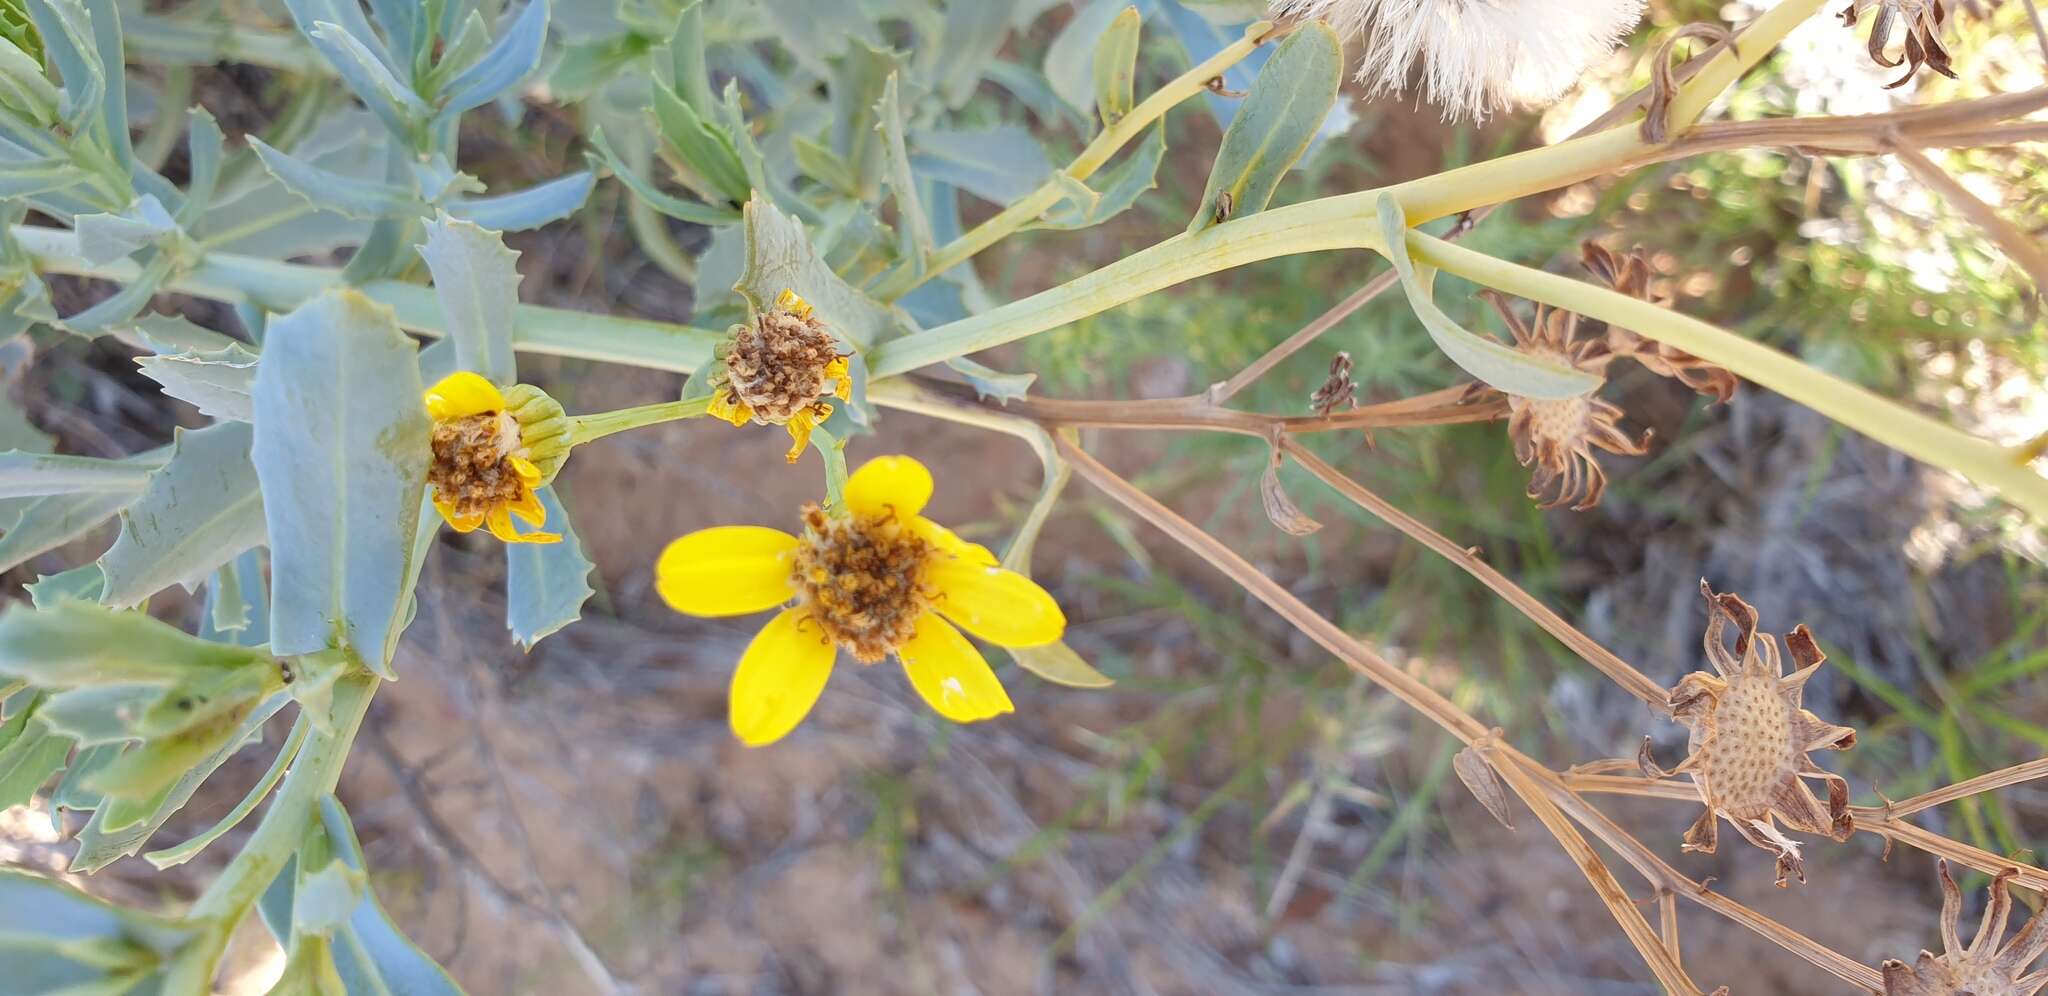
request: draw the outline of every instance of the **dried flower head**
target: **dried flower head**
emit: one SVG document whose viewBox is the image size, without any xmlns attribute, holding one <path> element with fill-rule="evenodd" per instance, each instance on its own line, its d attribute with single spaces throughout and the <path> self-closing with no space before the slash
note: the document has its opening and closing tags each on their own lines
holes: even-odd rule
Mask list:
<svg viewBox="0 0 2048 996">
<path fill-rule="evenodd" d="M 1884 67 L 1905 66 L 1906 73 L 1887 87 L 1902 87 L 1924 67 L 1949 78 L 1956 78 L 1950 56 L 1941 38 L 1944 23 L 1949 15 L 1949 0 L 1853 0 L 1839 13 L 1844 25 L 1852 29 L 1862 14 L 1873 9 L 1877 12 L 1870 31 L 1868 52 L 1873 61 Z M 1895 27 L 1902 23 L 1904 28 L 1901 56 L 1895 58 L 1888 54 Z"/>
<path fill-rule="evenodd" d="M 1937 863 L 1943 896 L 1940 920 L 1944 954 L 1939 957 L 1924 949 L 1911 966 L 1897 960 L 1885 960 L 1881 966 L 1886 996 L 2030 996 L 2048 985 L 2048 970 L 2022 975 L 2048 948 L 2048 929 L 2043 928 L 2043 916 L 2036 915 L 2008 942 L 2004 937 L 2012 904 L 2008 883 L 2018 875 L 2017 868 L 2000 871 L 1990 886 L 1989 904 L 1975 936 L 1967 947 L 1960 945 L 1957 931 L 1962 896 L 1944 858 Z"/>
<path fill-rule="evenodd" d="M 1782 888 L 1791 876 L 1805 882 L 1800 846 L 1777 830 L 1774 820 L 1789 829 L 1845 840 L 1853 833 L 1846 780 L 1817 766 L 1808 755 L 1813 749 L 1847 750 L 1855 745 L 1856 731 L 1824 722 L 1803 706 L 1803 687 L 1826 658 L 1803 623 L 1784 637 L 1797 669 L 1787 677 L 1774 637 L 1759 633 L 1755 609 L 1734 594 L 1716 594 L 1703 579 L 1701 589 L 1710 611 L 1703 645 L 1716 673 L 1694 672 L 1683 677 L 1669 696 L 1674 718 L 1690 727 L 1689 757 L 1669 773 L 1657 768 L 1650 758 L 1647 739 L 1639 760 L 1653 778 L 1689 772 L 1706 810 L 1685 834 L 1683 850 L 1713 853 L 1717 847 L 1716 818 L 1726 818 L 1749 843 L 1777 854 L 1777 884 Z M 1829 788 L 1825 807 L 1800 778 L 1821 778 Z M 1737 628 L 1732 655 L 1723 640 L 1727 625 Z"/>
<path fill-rule="evenodd" d="M 1414 65 L 1421 63 L 1427 98 L 1443 107 L 1447 118 L 1468 115 L 1480 120 L 1496 109 L 1548 104 L 1575 85 L 1594 61 L 1608 54 L 1638 24 L 1644 8 L 1643 0 L 1274 0 L 1270 8 L 1275 17 L 1325 20 L 1342 35 L 1361 37 L 1365 52 L 1356 78 L 1382 92 L 1402 90 Z"/>
<path fill-rule="evenodd" d="M 1351 375 L 1354 368 L 1353 361 L 1348 352 L 1339 352 L 1331 361 L 1327 379 L 1309 398 L 1310 407 L 1318 416 L 1327 417 L 1339 408 L 1353 409 L 1357 407 L 1356 386 Z"/>
<path fill-rule="evenodd" d="M 1528 495 L 1547 509 L 1569 503 L 1574 510 L 1586 510 L 1597 504 L 1606 488 L 1606 475 L 1592 455 L 1595 448 L 1620 455 L 1640 455 L 1647 451 L 1648 435 L 1633 441 L 1618 428 L 1622 409 L 1590 393 L 1562 400 L 1540 400 L 1509 394 L 1509 432 L 1518 462 L 1533 469 Z M 1500 295 L 1489 291 L 1483 293 L 1508 326 L 1517 349 L 1530 356 L 1591 371 L 1601 370 L 1609 358 L 1601 341 L 1577 338 L 1578 315 L 1537 305 L 1533 326 L 1523 323 Z"/>
<path fill-rule="evenodd" d="M 796 462 L 815 427 L 829 417 L 833 408 L 827 397 L 849 400 L 852 386 L 847 354 L 840 352 L 840 342 L 814 314 L 812 306 L 791 290 L 783 290 L 773 307 L 753 323 L 733 326 L 731 339 L 721 346 L 723 363 L 713 374 L 710 413 L 737 426 L 752 422 L 785 426 L 793 439 L 787 460 Z"/>
<path fill-rule="evenodd" d="M 1737 386 L 1735 375 L 1725 368 L 1677 348 L 1645 337 L 1629 329 L 1608 325 L 1606 332 L 1606 348 L 1611 357 L 1630 357 L 1655 374 L 1675 379 L 1719 404 L 1732 399 Z M 1589 240 L 1582 243 L 1582 264 L 1597 278 L 1618 292 L 1661 306 L 1668 305 L 1668 298 L 1653 294 L 1650 284 L 1650 267 L 1642 250 L 1638 249 L 1624 256 Z"/>
<path fill-rule="evenodd" d="M 974 722 L 1010 712 L 1014 706 L 983 656 L 961 631 L 1006 648 L 1040 646 L 1060 639 L 1066 618 L 1050 594 L 1026 576 L 1003 568 L 986 548 L 966 541 L 921 514 L 935 486 L 929 470 L 908 456 L 885 456 L 869 461 L 846 479 L 843 508 L 804 507 L 801 537 L 760 526 L 724 526 L 694 532 L 670 543 L 657 562 L 655 587 L 673 609 L 689 615 L 713 617 L 753 613 L 789 604 L 768 622 L 743 652 L 728 695 L 733 733 L 751 747 L 773 742 L 798 725 L 821 694 L 839 648 L 868 665 L 894 653 L 915 689 L 939 714 L 958 722 Z"/>
<path fill-rule="evenodd" d="M 509 543 L 553 543 L 560 535 L 542 532 L 519 533 L 512 524 L 514 516 L 535 527 L 544 523 L 546 513 L 536 493 L 558 470 L 567 453 L 568 423 L 559 405 L 537 388 L 521 384 L 503 391 L 476 373 L 458 372 L 440 380 L 425 393 L 424 401 L 432 422 L 428 479 L 433 505 L 452 528 L 465 533 L 485 526 L 496 538 Z"/>
</svg>

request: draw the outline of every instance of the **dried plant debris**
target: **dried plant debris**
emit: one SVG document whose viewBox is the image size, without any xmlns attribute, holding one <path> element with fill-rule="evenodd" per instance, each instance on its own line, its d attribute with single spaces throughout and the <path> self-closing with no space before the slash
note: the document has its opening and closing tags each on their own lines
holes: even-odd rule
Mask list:
<svg viewBox="0 0 2048 996">
<path fill-rule="evenodd" d="M 1311 408 L 1318 417 L 1328 417 L 1340 408 L 1353 409 L 1357 407 L 1356 386 L 1352 377 L 1353 361 L 1348 352 L 1339 352 L 1332 359 L 1326 381 L 1310 396 L 1309 403 Z"/>
<path fill-rule="evenodd" d="M 1950 78 L 1956 78 L 1951 57 L 1941 38 L 1943 27 L 1950 13 L 1951 0 L 1854 0 L 1839 13 L 1844 25 L 1852 29 L 1864 12 L 1876 10 L 1868 39 L 1868 52 L 1872 60 L 1884 67 L 1905 67 L 1906 73 L 1887 87 L 1896 89 L 1913 79 L 1923 67 Z M 1903 27 L 1902 53 L 1895 58 L 1887 52 L 1899 27 Z"/>
<path fill-rule="evenodd" d="M 1704 51 L 1710 52 L 1722 46 L 1734 47 L 1734 36 L 1723 26 L 1701 22 L 1685 25 L 1667 37 L 1653 56 L 1652 77 L 1646 102 L 1646 113 L 1638 133 L 1647 144 L 1662 144 L 1669 136 L 1669 120 L 1672 103 L 1680 90 L 1672 60 L 1678 45 L 1689 39 L 1704 40 L 1710 44 Z"/>
<path fill-rule="evenodd" d="M 1592 455 L 1595 448 L 1621 455 L 1641 455 L 1647 451 L 1648 433 L 1637 441 L 1622 432 L 1618 423 L 1624 413 L 1619 407 L 1590 393 L 1562 400 L 1541 400 L 1509 394 L 1509 432 L 1519 464 L 1533 469 L 1528 496 L 1546 508 L 1568 504 L 1579 512 L 1595 506 L 1605 492 L 1607 477 Z M 1532 324 L 1525 324 L 1500 294 L 1489 291 L 1482 294 L 1495 307 L 1510 331 L 1517 350 L 1534 357 L 1597 372 L 1609 360 L 1604 343 L 1577 337 L 1578 315 L 1537 305 Z"/>
<path fill-rule="evenodd" d="M 1784 637 L 1797 670 L 1787 677 L 1774 637 L 1759 633 L 1756 610 L 1734 594 L 1716 594 L 1703 579 L 1700 586 L 1710 611 L 1703 645 L 1716 673 L 1694 672 L 1681 679 L 1669 696 L 1674 718 L 1690 727 L 1689 756 L 1675 769 L 1663 772 L 1651 759 L 1646 741 L 1640 759 L 1647 775 L 1659 777 L 1688 772 L 1707 809 L 1685 834 L 1683 850 L 1713 853 L 1717 845 L 1717 818 L 1725 818 L 1749 843 L 1777 854 L 1777 884 L 1782 888 L 1792 876 L 1805 881 L 1800 845 L 1781 834 L 1776 825 L 1841 841 L 1853 834 L 1846 780 L 1817 766 L 1808 755 L 1818 749 L 1847 750 L 1856 744 L 1855 730 L 1824 722 L 1802 706 L 1803 687 L 1826 659 L 1803 624 Z M 1800 779 L 1816 778 L 1826 782 L 1829 798 L 1824 806 Z M 1731 623 L 1736 629 L 1732 654 L 1723 639 Z"/>
<path fill-rule="evenodd" d="M 1924 949 L 1910 966 L 1900 960 L 1887 960 L 1881 964 L 1885 996 L 2029 996 L 2048 986 L 2048 970 L 2022 974 L 2048 947 L 2048 929 L 2043 929 L 2043 917 L 2035 914 L 2010 941 L 2004 938 L 2012 905 L 2009 883 L 2018 875 L 2017 869 L 2002 870 L 1991 883 L 1988 907 L 1975 936 L 1966 948 L 1960 944 L 1957 929 L 1962 903 L 1962 895 L 1944 859 L 1937 863 L 1943 896 L 1940 923 L 1944 954 L 1939 957 Z"/>
<path fill-rule="evenodd" d="M 1720 404 L 1731 400 L 1737 387 L 1737 378 L 1728 370 L 1677 348 L 1645 337 L 1631 330 L 1610 325 L 1607 329 L 1605 343 L 1610 358 L 1628 357 L 1654 373 L 1677 381 Z M 1653 293 L 1650 284 L 1650 269 L 1647 258 L 1640 248 L 1624 256 L 1589 240 L 1582 243 L 1582 265 L 1598 279 L 1614 290 L 1662 307 L 1669 307 L 1669 298 Z"/>
</svg>

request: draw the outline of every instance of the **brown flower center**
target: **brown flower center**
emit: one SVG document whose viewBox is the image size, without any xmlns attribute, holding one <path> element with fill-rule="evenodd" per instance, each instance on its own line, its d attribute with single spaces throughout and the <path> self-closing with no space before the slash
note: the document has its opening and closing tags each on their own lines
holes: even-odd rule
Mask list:
<svg viewBox="0 0 2048 996">
<path fill-rule="evenodd" d="M 427 479 L 438 499 L 451 505 L 458 516 L 481 515 L 497 504 L 516 501 L 520 496 L 523 482 L 506 458 L 519 447 L 519 425 L 505 412 L 488 412 L 436 423 L 430 438 L 432 458 Z"/>
<path fill-rule="evenodd" d="M 908 528 L 906 522 L 891 515 L 866 519 L 828 516 L 818 505 L 807 505 L 802 513 L 807 528 L 797 552 L 792 578 L 801 604 L 827 635 L 863 663 L 875 663 L 910 639 L 916 620 L 930 607 L 931 599 L 924 586 L 924 574 L 935 548 Z"/>
<path fill-rule="evenodd" d="M 726 388 L 734 398 L 750 407 L 757 419 L 781 424 L 813 404 L 820 396 L 831 392 L 827 367 L 840 356 L 838 343 L 821 321 L 793 311 L 777 308 L 762 315 L 758 322 L 737 332 L 726 358 Z"/>
</svg>

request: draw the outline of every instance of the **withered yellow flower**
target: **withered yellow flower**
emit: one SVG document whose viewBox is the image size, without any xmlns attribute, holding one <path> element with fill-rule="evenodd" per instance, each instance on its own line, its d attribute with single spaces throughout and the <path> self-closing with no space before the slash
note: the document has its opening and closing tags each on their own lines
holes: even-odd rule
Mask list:
<svg viewBox="0 0 2048 996">
<path fill-rule="evenodd" d="M 536 452 L 563 434 L 553 423 L 562 421 L 559 408 L 534 389 L 512 389 L 527 397 L 525 404 L 515 403 L 484 377 L 464 370 L 443 378 L 425 392 L 425 404 L 433 423 L 431 438 L 432 457 L 428 477 L 434 507 L 456 532 L 470 532 L 481 526 L 506 543 L 555 543 L 561 536 L 545 532 L 518 533 L 511 520 L 516 517 L 537 528 L 545 522 L 545 510 L 535 492 L 550 476 L 542 460 L 559 464 L 560 454 Z M 540 416 L 521 419 L 522 410 Z M 541 431 L 548 439 L 536 438 Z"/>
<path fill-rule="evenodd" d="M 1689 756 L 1671 772 L 1660 771 L 1649 757 L 1647 740 L 1640 758 L 1646 774 L 1656 777 L 1688 772 L 1707 809 L 1685 834 L 1683 850 L 1713 853 L 1717 846 L 1716 818 L 1725 818 L 1750 844 L 1775 853 L 1779 887 L 1794 875 L 1805 882 L 1800 846 L 1777 830 L 1774 820 L 1790 829 L 1845 840 L 1853 833 L 1846 780 L 1817 766 L 1808 755 L 1812 750 L 1848 750 L 1856 744 L 1855 730 L 1825 722 L 1803 707 L 1803 687 L 1826 659 L 1803 623 L 1785 636 L 1786 646 L 1797 669 L 1787 677 L 1774 637 L 1759 633 L 1756 611 L 1737 595 L 1714 593 L 1704 580 L 1700 586 L 1711 611 L 1703 646 L 1717 673 L 1696 672 L 1686 675 L 1670 693 L 1674 719 L 1690 727 Z M 1825 807 L 1800 778 L 1820 778 L 1829 788 Z M 1737 629 L 1732 655 L 1722 638 L 1731 622 Z"/>
<path fill-rule="evenodd" d="M 1620 431 L 1621 408 L 1590 393 L 1562 400 L 1543 400 L 1509 394 L 1509 430 L 1518 463 L 1533 470 L 1528 495 L 1546 508 L 1567 504 L 1579 512 L 1594 507 L 1604 494 L 1608 478 L 1592 454 L 1595 448 L 1611 453 L 1634 456 L 1647 452 L 1648 435 L 1634 441 Z M 1597 373 L 1609 358 L 1598 341 L 1577 338 L 1578 315 L 1537 305 L 1533 325 L 1525 324 L 1501 296 L 1490 291 L 1483 293 L 1509 327 L 1516 349 L 1529 356 Z"/>
<path fill-rule="evenodd" d="M 894 653 L 918 694 L 940 715 L 957 722 L 973 722 L 1013 711 L 1012 703 L 990 666 L 961 630 L 1000 647 L 1031 647 L 1056 642 L 1064 632 L 1065 616 L 1051 596 L 1028 577 L 1002 568 L 986 548 L 966 541 L 921 515 L 934 489 L 930 471 L 908 456 L 883 456 L 867 462 L 847 479 L 842 510 L 805 506 L 801 537 L 761 526 L 724 526 L 694 532 L 671 542 L 658 559 L 656 588 L 674 610 L 692 616 L 723 617 L 781 608 L 742 653 L 729 691 L 729 721 L 735 736 L 752 747 L 771 743 L 796 728 L 825 687 L 839 648 L 868 665 Z"/>
<path fill-rule="evenodd" d="M 787 288 L 779 294 L 775 306 L 750 325 L 734 325 L 731 339 L 721 346 L 723 365 L 712 374 L 712 399 L 707 412 L 737 427 L 752 422 L 785 426 L 793 441 L 786 460 L 796 463 L 815 428 L 834 411 L 826 396 L 849 401 L 852 387 L 847 354 L 840 353 L 840 343 L 814 314 L 812 305 Z"/>
<path fill-rule="evenodd" d="M 1886 996 L 2031 996 L 2048 986 L 2048 969 L 2027 974 L 2027 968 L 2048 950 L 2048 929 L 2043 929 L 2044 917 L 2036 913 L 2011 940 L 2004 939 L 2013 902 L 2008 887 L 2019 871 L 2011 867 L 1998 873 L 1991 884 L 1989 903 L 1976 934 L 1967 947 L 1961 945 L 1957 929 L 1963 898 L 1944 858 L 1937 863 L 1943 897 L 1939 924 L 1945 953 L 1938 957 L 1924 948 L 1912 966 L 1895 959 L 1881 963 Z"/>
</svg>

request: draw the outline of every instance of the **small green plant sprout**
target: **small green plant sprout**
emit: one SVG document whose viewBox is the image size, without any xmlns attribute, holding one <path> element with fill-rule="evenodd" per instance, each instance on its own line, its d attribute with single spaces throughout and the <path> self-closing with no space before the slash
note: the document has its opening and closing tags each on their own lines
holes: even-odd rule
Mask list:
<svg viewBox="0 0 2048 996">
<path fill-rule="evenodd" d="M 195 996 L 213 991 L 232 935 L 259 920 L 284 961 L 276 993 L 443 995 L 461 990 L 386 914 L 337 786 L 378 691 L 399 677 L 428 559 L 449 543 L 503 557 L 508 656 L 583 619 L 595 569 L 576 527 L 621 511 L 564 500 L 578 448 L 659 423 L 706 435 L 753 422 L 788 431 L 787 476 L 817 498 L 792 510 L 795 530 L 719 525 L 620 565 L 690 617 L 771 613 L 732 671 L 727 717 L 739 742 L 789 751 L 842 653 L 864 666 L 895 657 L 915 694 L 967 736 L 1018 727 L 1006 660 L 1076 699 L 1113 682 L 1065 641 L 1091 607 L 1033 565 L 1033 549 L 1075 477 L 1156 532 L 1117 531 L 1126 551 L 1162 536 L 1218 571 L 1395 703 L 1459 742 L 1444 762 L 1505 823 L 1555 839 L 1659 988 L 1692 995 L 1723 966 L 1686 960 L 1676 925 L 1681 900 L 1757 933 L 1829 978 L 1875 993 L 2034 992 L 2037 921 L 2001 947 L 2008 885 L 2048 890 L 2048 873 L 1920 827 L 1916 813 L 2040 776 L 2026 764 L 1867 808 L 1809 752 L 1850 747 L 1856 734 L 1805 711 L 1800 689 L 1824 658 L 1803 626 L 1785 638 L 1791 674 L 1746 602 L 1710 591 L 1705 670 L 1666 690 L 1475 552 L 1369 488 L 1310 443 L 1336 432 L 1419 438 L 1452 424 L 1505 422 L 1508 438 L 1473 437 L 1528 466 L 1533 500 L 1586 511 L 1634 470 L 1613 456 L 1698 457 L 1624 426 L 1618 359 L 1736 410 L 1767 392 L 1967 483 L 2018 523 L 2048 519 L 2041 439 L 1987 439 L 1753 337 L 1691 316 L 1646 255 L 1585 244 L 1469 239 L 1499 206 L 1722 153 L 1893 160 L 1982 231 L 1984 270 L 2011 285 L 2048 280 L 2048 262 L 2025 228 L 1949 174 L 1967 155 L 2039 141 L 2048 89 L 1946 100 L 1857 116 L 1757 116 L 1752 75 L 1825 0 L 1779 0 L 1742 25 L 1645 28 L 1643 0 L 1280 0 L 1276 3 L 749 0 L 285 0 L 281 3 L 0 0 L 0 364 L 29 382 L 61 379 L 46 358 L 84 340 L 198 413 L 155 409 L 154 444 L 66 454 L 33 430 L 0 459 L 0 568 L 44 570 L 0 616 L 0 804 L 85 815 L 68 869 L 87 875 L 133 855 L 165 868 L 210 851 L 219 868 L 188 902 L 130 911 L 26 870 L 0 871 L 0 991 Z M 1246 436 L 1267 518 L 1307 557 L 1334 557 L 1281 479 L 1298 471 L 1486 586 L 1656 715 L 1690 727 L 1691 755 L 1671 773 L 1644 756 L 1558 767 L 1512 742 L 1516 717 L 1421 678 L 1095 454 L 1104 433 Z M 1998 876 L 1984 933 L 1957 946 L 1957 891 L 1943 864 L 1945 955 L 1874 967 L 1712 890 L 1670 862 L 1713 845 L 1718 820 L 1774 855 L 1779 883 L 1804 875 L 1797 832 L 1843 841 L 1859 830 Z M 1361 286 L 1298 332 L 1251 321 L 1262 355 L 1205 391 L 1147 401 L 1046 396 L 1056 368 L 995 348 L 1052 333 L 1090 365 L 1126 349 L 1100 330 L 1226 270 L 1332 253 Z M 1458 120 L 1548 106 L 1640 31 L 1659 57 L 1644 86 L 1567 139 L 1378 186 L 1320 195 L 1312 150 L 1344 149 L 1360 119 L 1342 85 L 1353 75 L 1370 101 L 1423 98 Z M 909 412 L 980 432 L 1043 475 L 1003 543 L 976 544 L 925 517 L 936 472 L 906 454 L 848 462 L 882 422 Z M 631 315 L 630 294 L 581 311 L 546 304 L 518 267 L 549 229 L 578 231 L 690 288 L 667 313 Z M 1855 0 L 1839 13 L 1903 82 L 1968 67 L 1961 3 Z M 541 357 L 687 377 L 655 405 L 548 395 Z M 1377 297 L 1398 290 L 1381 322 L 1272 411 L 1249 389 Z M 159 833 L 232 756 L 265 753 L 269 768 L 216 824 L 177 842 Z M 1705 803 L 1682 842 L 1640 841 L 1594 804 L 1602 793 Z M 1022 233 L 1055 265 L 1019 294 L 986 254 Z M 634 991 L 631 973 L 586 944 L 572 961 L 599 992 Z M 1464 468 L 1423 460 L 1428 486 L 1466 508 L 1486 505 Z M 1379 358 L 1403 357 L 1420 389 L 1389 391 Z M 104 523 L 116 537 L 96 558 L 59 562 Z M 231 76 L 265 79 L 261 101 L 220 99 Z M 1172 346 L 1192 354 L 1214 331 L 1201 314 Z M 1910 314 L 1901 288 L 1871 284 L 1857 293 Z M 1085 245 L 1117 247 L 1104 266 L 1076 269 Z M 1261 746 L 1253 776 L 1301 740 Z M 1591 280 L 1545 268 L 1578 254 Z M 1528 535 L 1546 521 L 1507 495 Z M 1505 333 L 1474 323 L 1485 296 Z"/>
</svg>

